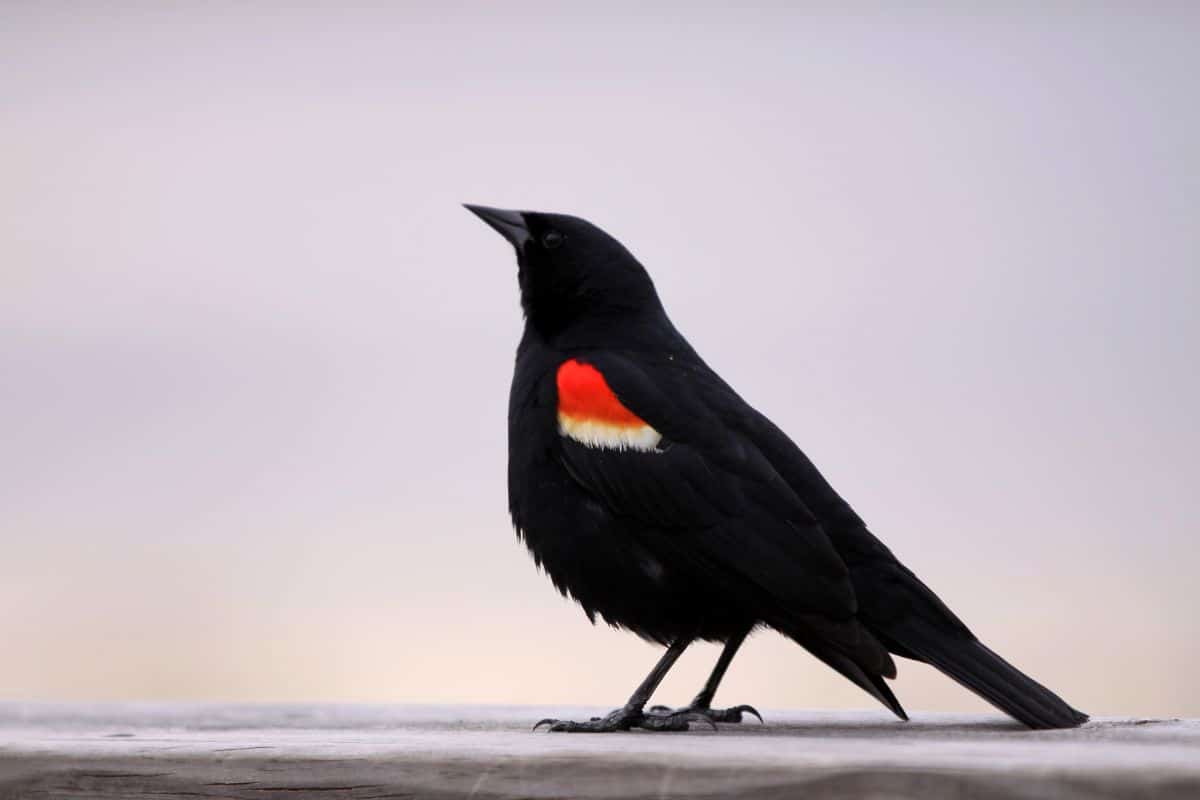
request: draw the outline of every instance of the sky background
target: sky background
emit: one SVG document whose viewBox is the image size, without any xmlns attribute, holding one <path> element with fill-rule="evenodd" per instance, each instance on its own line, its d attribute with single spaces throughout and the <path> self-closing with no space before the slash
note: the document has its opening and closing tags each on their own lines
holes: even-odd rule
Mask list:
<svg viewBox="0 0 1200 800">
<path fill-rule="evenodd" d="M 548 4 L 1 3 L 0 17 L 0 698 L 487 702 L 620 705 L 658 656 L 630 634 L 594 627 L 536 571 L 506 518 L 506 395 L 520 324 L 512 250 L 459 202 L 577 213 L 611 231 L 647 265 L 674 320 L 714 368 L 798 441 L 880 536 L 995 649 L 1093 714 L 1200 716 L 1198 322 L 1200 298 L 1200 6 L 1188 3 L 1008 5 L 990 10 L 860 4 L 704 8 L 608 4 L 587 11 Z M 771 707 L 872 708 L 872 700 L 794 645 L 768 632 L 749 641 L 717 699 Z M 896 690 L 909 711 L 984 709 L 984 703 L 924 666 L 902 661 Z M 663 685 L 659 699 L 682 704 L 698 689 L 718 649 L 696 646 Z"/>
</svg>

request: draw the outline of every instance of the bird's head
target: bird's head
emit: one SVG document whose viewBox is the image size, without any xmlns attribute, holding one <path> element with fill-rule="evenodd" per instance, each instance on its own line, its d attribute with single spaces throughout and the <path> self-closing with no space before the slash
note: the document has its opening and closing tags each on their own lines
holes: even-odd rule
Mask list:
<svg viewBox="0 0 1200 800">
<path fill-rule="evenodd" d="M 574 216 L 538 212 L 505 210 L 475 205 L 465 206 L 512 244 L 516 250 L 522 307 L 529 322 L 546 334 L 552 335 L 580 321 L 663 313 L 653 284 L 645 269 L 620 242 L 593 224 Z"/>
</svg>

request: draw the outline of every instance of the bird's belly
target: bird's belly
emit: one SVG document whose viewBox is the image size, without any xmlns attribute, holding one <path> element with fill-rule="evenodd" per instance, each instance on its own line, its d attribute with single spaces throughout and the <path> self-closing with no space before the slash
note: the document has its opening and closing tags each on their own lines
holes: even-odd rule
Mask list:
<svg viewBox="0 0 1200 800">
<path fill-rule="evenodd" d="M 554 502 L 514 504 L 514 521 L 532 555 L 560 591 L 576 600 L 592 620 L 598 616 L 608 623 L 628 629 L 647 639 L 664 642 L 686 634 L 709 639 L 726 639 L 751 621 L 710 587 L 703 586 L 678 565 L 666 562 L 642 543 L 649 537 L 640 536 L 633 523 L 617 517 L 572 483 L 562 483 Z M 528 512 L 518 515 L 521 506 Z"/>
</svg>

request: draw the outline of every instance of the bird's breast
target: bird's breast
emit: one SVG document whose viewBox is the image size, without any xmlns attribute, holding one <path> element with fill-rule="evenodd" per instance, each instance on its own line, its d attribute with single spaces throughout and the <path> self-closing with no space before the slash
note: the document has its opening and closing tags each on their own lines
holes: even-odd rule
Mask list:
<svg viewBox="0 0 1200 800">
<path fill-rule="evenodd" d="M 593 366 L 576 359 L 568 359 L 558 367 L 556 379 L 558 394 L 558 426 L 560 435 L 590 447 L 609 449 L 654 451 L 663 438 L 656 430 L 624 405 L 612 390 L 601 372 Z"/>
</svg>

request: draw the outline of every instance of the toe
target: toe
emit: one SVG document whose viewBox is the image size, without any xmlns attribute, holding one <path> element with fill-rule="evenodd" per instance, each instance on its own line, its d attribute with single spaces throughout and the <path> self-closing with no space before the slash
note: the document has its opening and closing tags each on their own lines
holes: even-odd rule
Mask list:
<svg viewBox="0 0 1200 800">
<path fill-rule="evenodd" d="M 690 730 L 690 723 L 699 722 L 709 726 L 713 731 L 718 728 L 706 714 L 687 711 L 680 711 L 666 714 L 661 713 L 649 714 L 644 715 L 635 723 L 637 727 L 652 731 L 685 731 Z"/>
<path fill-rule="evenodd" d="M 689 729 L 687 715 L 674 714 L 661 714 L 645 715 L 635 723 L 637 727 L 652 731 L 685 731 Z"/>
</svg>

